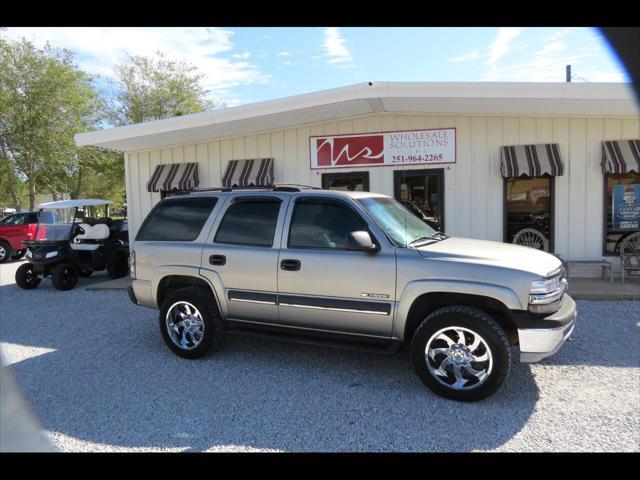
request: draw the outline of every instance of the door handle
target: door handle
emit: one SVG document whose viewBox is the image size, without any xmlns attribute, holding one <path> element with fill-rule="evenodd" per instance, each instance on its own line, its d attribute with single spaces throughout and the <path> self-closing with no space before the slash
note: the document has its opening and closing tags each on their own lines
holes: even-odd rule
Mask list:
<svg viewBox="0 0 640 480">
<path fill-rule="evenodd" d="M 209 258 L 209 263 L 212 265 L 225 265 L 226 263 L 226 256 L 222 255 L 211 255 Z"/>
<path fill-rule="evenodd" d="M 291 271 L 299 271 L 301 268 L 301 264 L 300 260 L 292 259 L 283 259 L 281 262 L 281 269 Z"/>
</svg>

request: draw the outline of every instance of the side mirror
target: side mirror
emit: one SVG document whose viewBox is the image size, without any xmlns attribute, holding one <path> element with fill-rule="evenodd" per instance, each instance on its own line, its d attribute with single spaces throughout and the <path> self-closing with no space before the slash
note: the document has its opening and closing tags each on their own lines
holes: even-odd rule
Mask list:
<svg viewBox="0 0 640 480">
<path fill-rule="evenodd" d="M 375 244 L 373 242 L 369 232 L 365 231 L 355 231 L 349 233 L 346 248 L 349 250 L 363 251 L 369 253 L 374 253 L 378 251 L 379 247 Z"/>
</svg>

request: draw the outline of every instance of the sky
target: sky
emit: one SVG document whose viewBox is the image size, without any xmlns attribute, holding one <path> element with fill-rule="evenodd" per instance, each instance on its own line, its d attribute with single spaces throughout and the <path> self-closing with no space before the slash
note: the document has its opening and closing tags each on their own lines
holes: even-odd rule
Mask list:
<svg viewBox="0 0 640 480">
<path fill-rule="evenodd" d="M 11 39 L 27 38 L 40 47 L 47 43 L 72 50 L 79 68 L 96 77 L 99 88 L 108 88 L 113 66 L 125 60 L 127 54 L 151 55 L 159 50 L 171 59 L 189 61 L 205 74 L 204 84 L 215 103 L 234 106 L 370 81 L 468 81 L 565 82 L 565 64 L 572 64 L 573 82 L 630 82 L 623 66 L 598 29 L 573 27 L 533 28 L 498 27 L 494 28 L 450 28 L 415 27 L 391 28 L 369 27 L 261 27 L 223 28 L 185 27 L 175 28 L 127 27 L 123 28 L 71 27 L 9 27 L 0 34 Z"/>
</svg>

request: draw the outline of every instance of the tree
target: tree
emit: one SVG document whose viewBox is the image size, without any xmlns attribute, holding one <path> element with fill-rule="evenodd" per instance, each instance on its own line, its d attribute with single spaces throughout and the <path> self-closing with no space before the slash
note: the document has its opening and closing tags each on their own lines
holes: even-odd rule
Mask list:
<svg viewBox="0 0 640 480">
<path fill-rule="evenodd" d="M 0 37 L 0 152 L 2 169 L 9 174 L 8 183 L 9 188 L 21 181 L 26 182 L 30 209 L 34 209 L 37 190 L 55 194 L 68 192 L 68 181 L 78 170 L 79 149 L 74 144 L 74 134 L 88 129 L 97 122 L 102 105 L 99 96 L 92 87 L 90 77 L 74 66 L 71 51 L 52 48 L 48 44 L 42 49 L 36 48 L 33 43 L 24 39 L 16 42 L 7 41 Z"/>
<path fill-rule="evenodd" d="M 197 67 L 183 61 L 171 61 L 158 51 L 154 57 L 129 56 L 128 61 L 115 67 L 116 85 L 116 92 L 112 102 L 110 120 L 117 125 L 125 125 L 199 112 L 214 107 L 213 102 L 207 97 L 208 91 L 202 86 L 203 74 L 197 73 Z"/>
</svg>

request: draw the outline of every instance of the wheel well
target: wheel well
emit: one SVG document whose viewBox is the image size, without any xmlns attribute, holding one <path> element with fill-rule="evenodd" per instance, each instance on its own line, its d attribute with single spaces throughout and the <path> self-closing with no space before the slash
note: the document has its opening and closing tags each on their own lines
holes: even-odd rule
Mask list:
<svg viewBox="0 0 640 480">
<path fill-rule="evenodd" d="M 201 287 L 212 293 L 213 299 L 217 304 L 217 300 L 213 292 L 211 286 L 203 279 L 197 277 L 181 275 L 170 275 L 170 276 L 163 277 L 158 286 L 157 295 L 157 304 L 160 309 L 164 300 L 170 292 L 180 288 L 198 286 L 196 287 Z"/>
<path fill-rule="evenodd" d="M 517 329 L 514 322 L 510 311 L 504 304 L 495 298 L 478 295 L 446 292 L 431 292 L 422 295 L 415 300 L 409 311 L 405 325 L 404 340 L 409 341 L 422 321 L 432 312 L 442 307 L 450 305 L 463 305 L 477 308 L 491 315 L 500 325 L 504 330 L 511 345 L 516 345 L 518 341 Z"/>
</svg>

